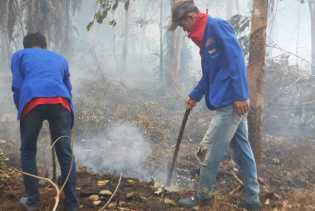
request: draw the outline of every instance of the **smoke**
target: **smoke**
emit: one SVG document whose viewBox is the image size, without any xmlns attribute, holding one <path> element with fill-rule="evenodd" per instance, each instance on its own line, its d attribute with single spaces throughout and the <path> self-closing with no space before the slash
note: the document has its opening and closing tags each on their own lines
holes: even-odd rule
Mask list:
<svg viewBox="0 0 315 211">
<path fill-rule="evenodd" d="M 75 154 L 79 164 L 86 167 L 90 170 L 99 173 L 112 173 L 117 174 L 122 173 L 126 176 L 141 178 L 148 178 L 148 172 L 145 168 L 145 163 L 151 152 L 151 147 L 148 141 L 142 135 L 139 128 L 129 123 L 114 123 L 106 131 L 89 140 L 82 140 L 79 144 L 74 147 Z"/>
</svg>

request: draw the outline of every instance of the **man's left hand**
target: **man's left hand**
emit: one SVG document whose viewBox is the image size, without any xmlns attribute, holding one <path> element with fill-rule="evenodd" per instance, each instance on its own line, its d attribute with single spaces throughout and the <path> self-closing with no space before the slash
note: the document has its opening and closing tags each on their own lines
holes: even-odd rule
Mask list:
<svg viewBox="0 0 315 211">
<path fill-rule="evenodd" d="M 239 115 L 244 115 L 248 113 L 249 111 L 250 105 L 249 107 L 249 102 L 247 101 L 235 101 L 234 104 L 234 108 Z"/>
</svg>

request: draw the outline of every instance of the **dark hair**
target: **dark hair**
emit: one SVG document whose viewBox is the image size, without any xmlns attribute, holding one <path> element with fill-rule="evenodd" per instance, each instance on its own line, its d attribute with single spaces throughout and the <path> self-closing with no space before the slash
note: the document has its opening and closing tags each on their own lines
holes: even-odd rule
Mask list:
<svg viewBox="0 0 315 211">
<path fill-rule="evenodd" d="M 45 36 L 39 32 L 35 32 L 37 33 L 29 33 L 25 36 L 23 40 L 23 44 L 24 48 L 30 48 L 34 47 L 47 48 L 47 44 Z"/>
<path fill-rule="evenodd" d="M 173 12 L 173 20 L 178 21 L 179 21 L 183 18 L 189 13 L 193 12 L 198 13 L 200 12 L 199 8 L 193 4 L 190 3 L 190 2 L 186 2 L 188 3 L 185 3 L 178 8 Z"/>
</svg>

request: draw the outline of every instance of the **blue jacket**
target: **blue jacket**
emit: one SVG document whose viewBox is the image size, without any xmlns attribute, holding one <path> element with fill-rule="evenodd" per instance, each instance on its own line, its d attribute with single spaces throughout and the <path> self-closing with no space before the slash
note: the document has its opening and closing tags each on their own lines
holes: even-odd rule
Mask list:
<svg viewBox="0 0 315 211">
<path fill-rule="evenodd" d="M 70 81 L 70 76 L 68 64 L 65 58 L 53 52 L 39 48 L 28 48 L 15 52 L 11 59 L 12 83 L 12 90 L 14 94 L 14 102 L 18 111 L 18 119 L 19 119 L 25 106 L 34 98 L 45 97 L 63 97 L 67 99 L 73 109 L 72 96 L 71 92 L 72 88 Z"/>
<path fill-rule="evenodd" d="M 189 95 L 194 101 L 200 101 L 205 94 L 207 107 L 212 110 L 233 104 L 233 102 L 247 100 L 249 99 L 249 94 L 247 78 L 247 72 L 243 53 L 235 34 L 234 30 L 228 22 L 220 19 L 209 17 L 207 27 L 205 31 L 201 53 L 202 59 L 202 77 L 198 84 Z"/>
</svg>

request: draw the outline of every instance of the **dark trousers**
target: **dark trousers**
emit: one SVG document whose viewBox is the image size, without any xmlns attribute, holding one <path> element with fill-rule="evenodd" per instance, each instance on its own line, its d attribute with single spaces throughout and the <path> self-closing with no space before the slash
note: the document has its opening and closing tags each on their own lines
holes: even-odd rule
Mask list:
<svg viewBox="0 0 315 211">
<path fill-rule="evenodd" d="M 38 136 L 44 120 L 48 121 L 52 141 L 64 136 L 54 145 L 61 170 L 61 180 L 64 182 L 71 167 L 71 173 L 64 190 L 67 206 L 77 206 L 78 202 L 75 191 L 76 187 L 76 166 L 71 145 L 71 136 L 72 114 L 61 105 L 48 104 L 38 106 L 20 120 L 21 148 L 21 166 L 23 171 L 35 175 L 37 175 L 36 159 L 37 143 Z M 39 201 L 38 180 L 28 176 L 23 176 L 26 194 L 31 203 L 32 202 Z"/>
</svg>

